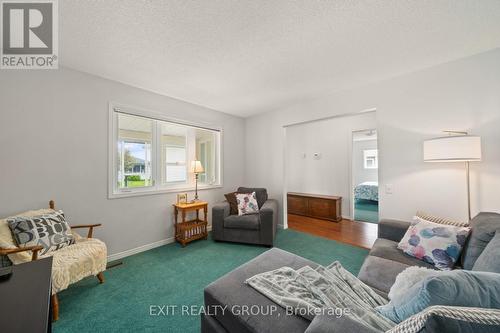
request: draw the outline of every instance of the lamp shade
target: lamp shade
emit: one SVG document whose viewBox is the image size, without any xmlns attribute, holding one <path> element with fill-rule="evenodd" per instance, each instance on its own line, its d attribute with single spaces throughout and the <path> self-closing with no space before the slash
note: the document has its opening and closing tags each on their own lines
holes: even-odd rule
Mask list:
<svg viewBox="0 0 500 333">
<path fill-rule="evenodd" d="M 423 151 L 424 149 L 424 162 L 456 162 L 479 161 L 481 160 L 481 138 L 477 136 L 460 135 L 458 136 L 450 136 L 437 138 L 424 141 Z"/>
<path fill-rule="evenodd" d="M 203 173 L 204 171 L 204 169 L 200 161 L 196 160 L 191 162 L 191 171 L 194 173 Z"/>
</svg>

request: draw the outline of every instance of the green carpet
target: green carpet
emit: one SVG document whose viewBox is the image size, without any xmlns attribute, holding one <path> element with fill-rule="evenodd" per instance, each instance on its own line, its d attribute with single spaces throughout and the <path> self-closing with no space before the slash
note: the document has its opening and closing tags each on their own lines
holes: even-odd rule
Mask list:
<svg viewBox="0 0 500 333">
<path fill-rule="evenodd" d="M 378 202 L 369 200 L 355 199 L 355 208 L 354 219 L 357 221 L 361 221 L 373 223 L 378 223 L 379 218 L 378 213 Z"/>
<path fill-rule="evenodd" d="M 132 332 L 136 331 L 161 332 L 200 332 L 200 316 L 190 316 L 179 313 L 173 316 L 149 316 L 150 305 L 203 305 L 203 288 L 221 276 L 269 249 L 264 247 L 229 243 L 216 243 L 210 239 L 193 242 L 183 249 L 178 243 L 163 246 L 122 259 L 124 264 L 104 272 L 106 282 L 100 286 L 96 277 L 86 278 L 59 294 L 60 320 L 52 325 L 54 332 Z M 368 251 L 366 250 L 287 229 L 278 231 L 276 247 L 289 251 L 324 265 L 339 260 L 346 269 L 356 275 Z"/>
</svg>

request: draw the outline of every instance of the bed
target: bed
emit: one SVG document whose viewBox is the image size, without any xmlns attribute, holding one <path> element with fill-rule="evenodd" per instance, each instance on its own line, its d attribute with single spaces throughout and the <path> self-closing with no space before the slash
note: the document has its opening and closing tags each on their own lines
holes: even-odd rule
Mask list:
<svg viewBox="0 0 500 333">
<path fill-rule="evenodd" d="M 366 200 L 377 201 L 378 203 L 378 182 L 363 182 L 355 187 L 354 192 L 354 196 L 355 200 Z"/>
</svg>

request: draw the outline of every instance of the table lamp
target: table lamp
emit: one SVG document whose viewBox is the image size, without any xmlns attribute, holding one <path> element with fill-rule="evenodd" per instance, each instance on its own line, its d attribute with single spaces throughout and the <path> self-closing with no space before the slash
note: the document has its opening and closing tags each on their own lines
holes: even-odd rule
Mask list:
<svg viewBox="0 0 500 333">
<path fill-rule="evenodd" d="M 200 161 L 196 160 L 195 160 L 191 162 L 191 170 L 195 175 L 195 196 L 194 201 L 198 201 L 198 194 L 197 189 L 198 177 L 200 173 L 204 173 L 204 169 Z"/>
<path fill-rule="evenodd" d="M 445 131 L 450 136 L 436 138 L 424 141 L 424 162 L 465 162 L 466 174 L 467 197 L 468 209 L 468 214 L 469 222 L 471 219 L 470 181 L 469 162 L 481 161 L 481 138 L 478 136 L 473 136 L 469 135 L 465 132 Z"/>
</svg>

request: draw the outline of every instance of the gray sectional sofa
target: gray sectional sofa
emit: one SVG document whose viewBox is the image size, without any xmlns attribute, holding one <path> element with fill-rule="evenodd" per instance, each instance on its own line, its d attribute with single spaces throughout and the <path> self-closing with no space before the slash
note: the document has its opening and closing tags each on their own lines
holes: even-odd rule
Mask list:
<svg viewBox="0 0 500 333">
<path fill-rule="evenodd" d="M 333 319 L 326 316 L 318 316 L 311 322 L 299 316 L 287 315 L 282 307 L 276 306 L 276 312 L 272 315 L 254 315 L 240 311 L 225 311 L 201 316 L 201 329 L 202 333 L 223 332 L 284 332 L 288 333 L 303 332 L 309 333 L 344 332 L 375 333 L 375 331 L 354 321 L 348 316 Z M 246 279 L 256 274 L 287 266 L 297 269 L 306 265 L 315 268 L 317 264 L 301 257 L 276 248 L 273 248 L 215 281 L 206 287 L 204 293 L 205 307 L 220 307 L 241 309 L 258 306 L 264 308 L 275 305 L 272 301 L 244 283 Z M 409 266 L 420 266 L 432 268 L 431 265 L 404 254 L 397 246 L 410 224 L 409 222 L 390 220 L 384 220 L 379 223 L 378 238 L 362 266 L 358 276 L 364 282 L 386 297 L 397 275 Z M 492 241 L 496 234 L 500 235 L 500 214 L 492 213 L 481 213 L 471 221 L 472 230 L 457 268 L 472 269 L 476 261 L 482 261 L 482 269 L 500 273 L 499 261 L 480 257 L 483 251 L 489 243 L 500 245 L 500 242 Z M 418 332 L 500 332 L 500 327 L 469 322 L 462 320 L 445 318 L 434 314 L 426 317 L 425 327 Z"/>
</svg>

